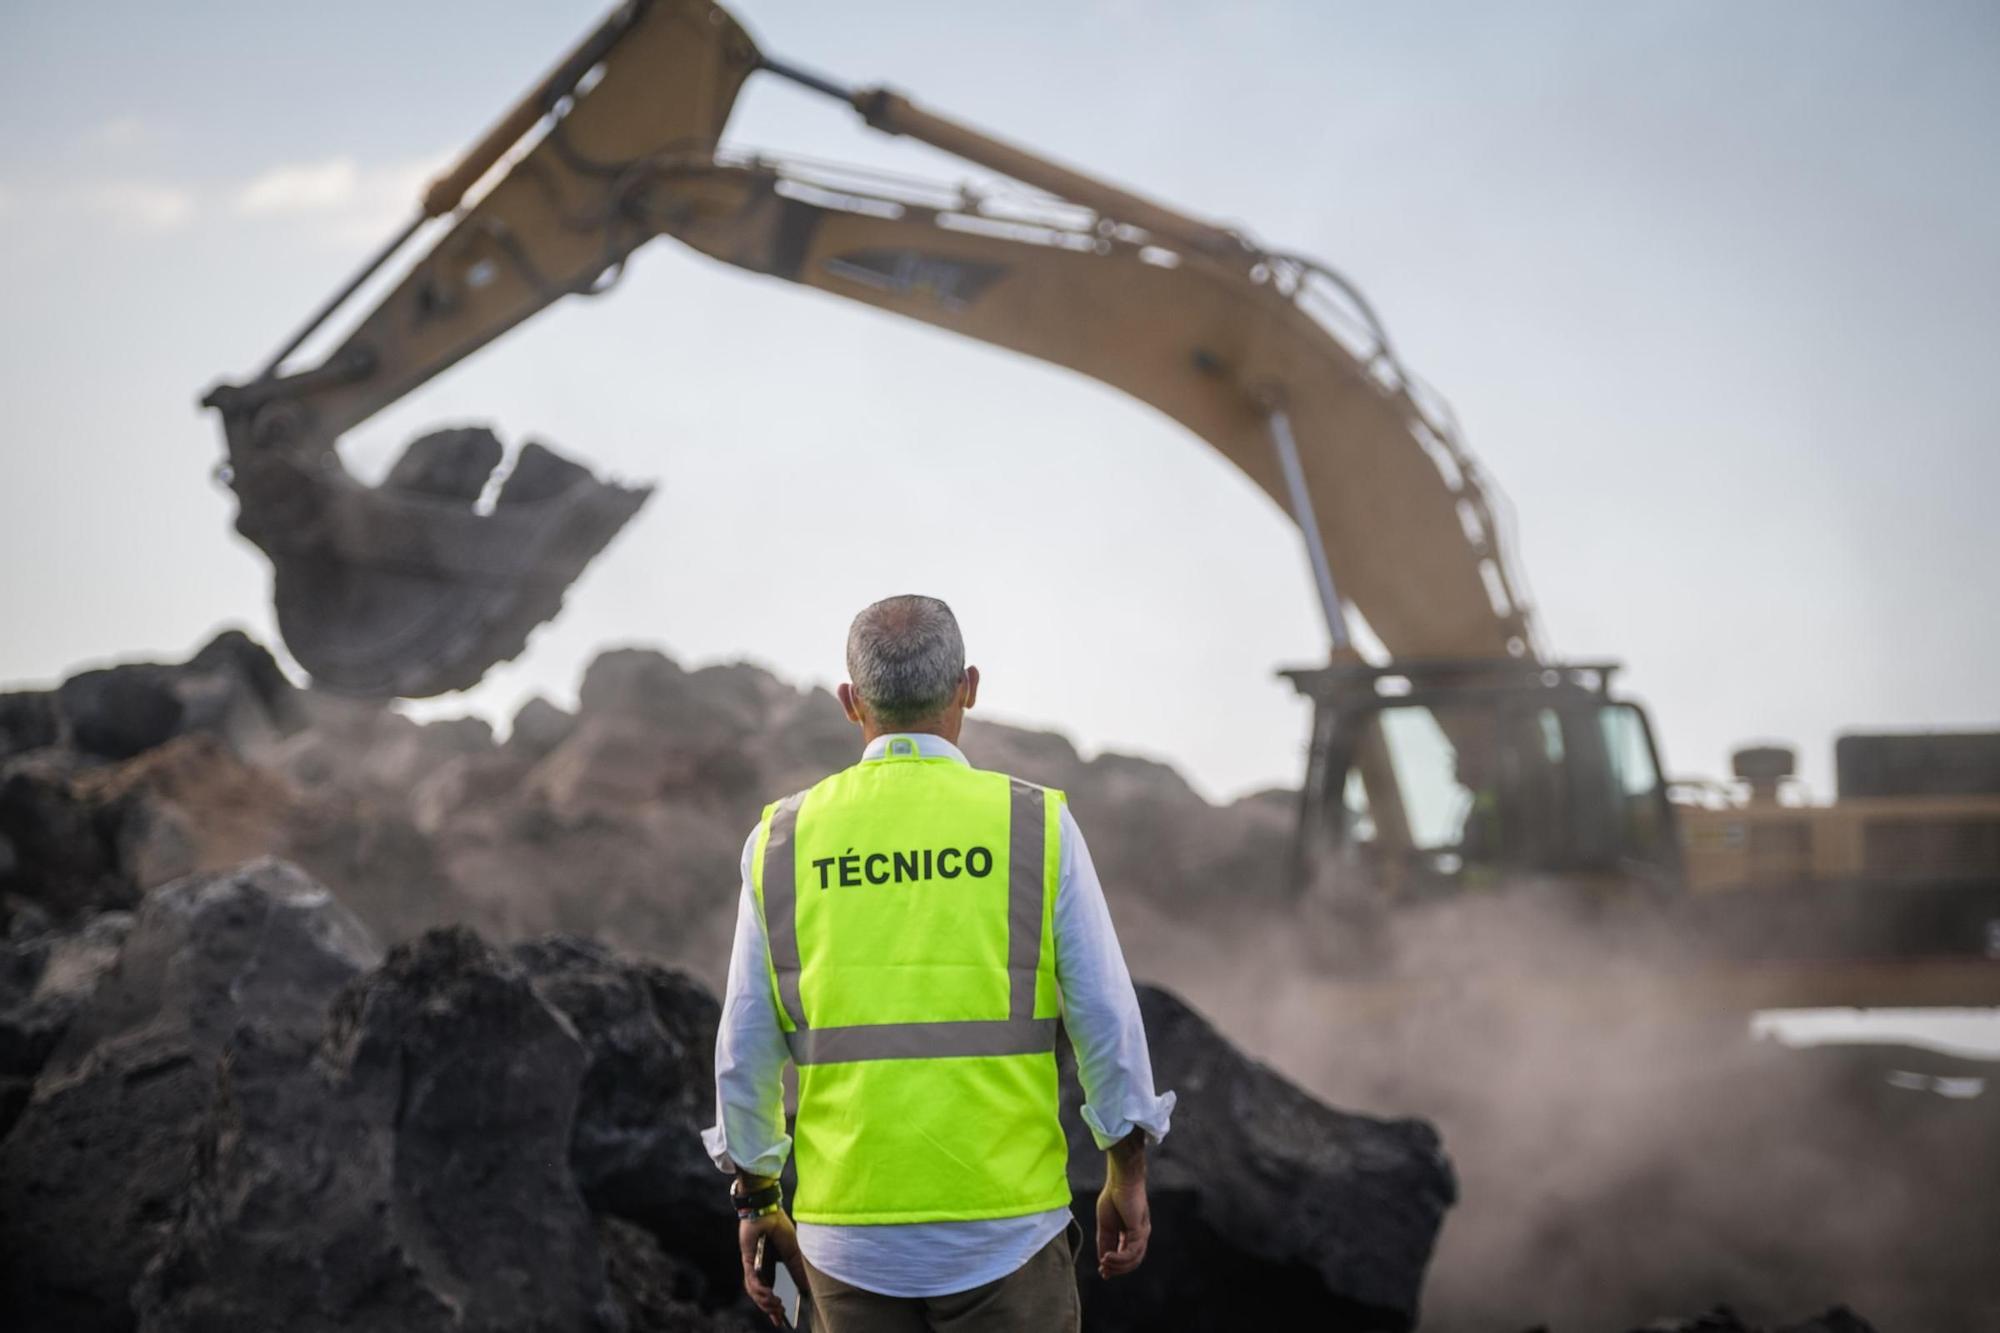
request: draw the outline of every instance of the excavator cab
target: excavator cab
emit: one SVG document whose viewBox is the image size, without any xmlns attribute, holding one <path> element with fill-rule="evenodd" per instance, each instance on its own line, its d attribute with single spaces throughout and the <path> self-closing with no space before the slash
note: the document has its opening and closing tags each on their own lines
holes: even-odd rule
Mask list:
<svg viewBox="0 0 2000 1333">
<path fill-rule="evenodd" d="M 1640 707 L 1611 695 L 1612 666 L 1473 661 L 1319 668 L 1284 672 L 1316 706 L 1295 858 L 1295 882 L 1301 889 L 1335 880 L 1343 891 L 1359 885 L 1397 899 L 1422 898 L 1528 880 L 1559 879 L 1564 883 L 1669 890 L 1681 881 L 1673 813 L 1648 720 Z"/>
</svg>

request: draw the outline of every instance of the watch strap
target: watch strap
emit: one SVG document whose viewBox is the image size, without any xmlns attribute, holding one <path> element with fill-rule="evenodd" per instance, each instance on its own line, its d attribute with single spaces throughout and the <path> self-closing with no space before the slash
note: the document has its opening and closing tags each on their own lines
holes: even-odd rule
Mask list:
<svg viewBox="0 0 2000 1333">
<path fill-rule="evenodd" d="M 765 1215 L 778 1209 L 782 1202 L 782 1186 L 775 1182 L 760 1189 L 745 1192 L 732 1187 L 731 1195 L 738 1218 L 751 1218 Z"/>
</svg>

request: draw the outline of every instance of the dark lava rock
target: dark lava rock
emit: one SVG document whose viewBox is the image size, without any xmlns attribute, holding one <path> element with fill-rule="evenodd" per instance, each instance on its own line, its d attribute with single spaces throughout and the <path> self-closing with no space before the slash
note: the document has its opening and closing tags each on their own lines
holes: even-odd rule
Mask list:
<svg viewBox="0 0 2000 1333">
<path fill-rule="evenodd" d="M 436 846 L 413 821 L 408 810 L 395 804 L 335 791 L 301 807 L 286 829 L 286 854 L 327 885 L 386 943 L 398 943 L 466 915 L 473 906 L 454 895 L 452 883 L 440 865 Z"/>
<path fill-rule="evenodd" d="M 421 744 L 429 753 L 456 756 L 483 754 L 491 750 L 495 744 L 491 724 L 476 716 L 443 719 L 420 725 Z"/>
<path fill-rule="evenodd" d="M 1772 1326 L 1747 1323 L 1729 1307 L 1720 1307 L 1690 1319 L 1656 1321 L 1630 1333 L 1875 1333 L 1874 1326 L 1844 1306 L 1837 1306 L 1816 1317 L 1801 1322 Z"/>
<path fill-rule="evenodd" d="M 79 788 L 99 805 L 101 826 L 111 835 L 120 874 L 141 892 L 196 873 L 231 868 L 284 850 L 284 830 L 297 806 L 297 794 L 285 783 L 242 758 L 219 737 L 205 732 L 181 736 L 123 763 L 96 767 L 81 777 Z"/>
<path fill-rule="evenodd" d="M 167 1243 L 133 1300 L 143 1333 L 285 1329 L 299 1333 L 364 1328 L 380 1333 L 461 1330 L 625 1330 L 628 1322 L 608 1287 L 591 1217 L 569 1171 L 568 1156 L 579 1089 L 589 1056 L 568 1022 L 539 997 L 522 966 L 462 928 L 427 932 L 341 994 L 308 1078 L 256 1039 L 238 1046 Z"/>
<path fill-rule="evenodd" d="M 688 694 L 687 671 L 672 659 L 652 649 L 624 648 L 602 651 L 588 665 L 579 688 L 579 712 L 644 717 L 671 717 L 678 713 Z"/>
<path fill-rule="evenodd" d="M 507 744 L 508 749 L 531 761 L 541 758 L 561 744 L 575 728 L 577 718 L 540 696 L 535 696 L 522 705 L 512 719 Z"/>
<path fill-rule="evenodd" d="M 1386 1121 L 1334 1110 L 1235 1049 L 1200 1016 L 1166 991 L 1143 985 L 1139 990 L 1157 1082 L 1179 1095 L 1171 1133 L 1150 1155 L 1148 1184 L 1155 1229 L 1146 1263 L 1136 1274 L 1109 1284 L 1095 1277 L 1094 1202 L 1103 1180 L 1103 1156 L 1080 1121 L 1074 1076 L 1065 1071 L 1065 1119 L 1070 1129 L 1071 1181 L 1086 1241 L 1078 1262 L 1086 1326 L 1101 1333 L 1170 1328 L 1306 1327 L 1388 1333 L 1414 1328 L 1423 1276 L 1446 1211 L 1457 1198 L 1454 1174 L 1432 1126 L 1419 1120 Z"/>
<path fill-rule="evenodd" d="M 64 713 L 73 719 L 74 744 L 80 751 L 103 758 L 124 759 L 163 743 L 180 732 L 185 709 L 166 670 L 154 664 L 130 664 L 80 673 L 62 684 L 58 693 Z"/>
<path fill-rule="evenodd" d="M 1874 1326 L 1845 1306 L 1837 1306 L 1816 1317 L 1797 1323 L 1782 1325 L 1775 1329 L 1773 1333 L 1876 1333 Z"/>
<path fill-rule="evenodd" d="M 53 691 L 0 692 L 0 760 L 30 750 L 58 744 L 61 736 L 60 711 Z"/>
<path fill-rule="evenodd" d="M 74 934 L 44 934 L 29 939 L 0 943 L 0 1139 L 4 1139 L 30 1097 L 35 1079 L 81 1007 L 94 995 L 99 981 L 113 966 L 133 920 L 128 913 L 103 913 Z"/>
<path fill-rule="evenodd" d="M 126 761 L 95 761 L 58 749 L 44 749 L 0 764 L 0 833 L 10 852 L 0 860 L 0 924 L 18 935 L 17 918 L 34 914 L 51 926 L 70 927 L 96 912 L 132 907 L 144 891 L 198 872 L 228 868 L 284 849 L 284 832 L 297 799 L 290 786 L 248 762 L 217 735 L 201 732 L 175 737 Z"/>
<path fill-rule="evenodd" d="M 282 863 L 263 860 L 231 873 L 189 878 L 148 896 L 115 961 L 78 1009 L 41 1068 L 32 1096 L 0 1149 L 0 1307 L 29 1329 L 120 1330 L 133 1326 L 127 1293 L 165 1237 L 176 1213 L 226 1055 L 248 1044 L 301 1069 L 321 1029 L 327 1004 L 348 980 L 375 961 L 375 948 L 358 922 L 317 885 Z"/>
<path fill-rule="evenodd" d="M 587 667 L 579 689 L 579 717 L 642 720 L 671 734 L 676 744 L 691 751 L 740 745 L 766 728 L 775 710 L 795 699 L 798 693 L 758 667 L 743 663 L 709 666 L 690 671 L 656 650 L 629 648 L 603 652 Z"/>
<path fill-rule="evenodd" d="M 292 689 L 269 652 L 238 631 L 224 631 L 184 664 L 132 663 L 83 672 L 62 683 L 56 692 L 59 709 L 68 726 L 71 745 L 84 754 L 107 759 L 126 759 L 189 731 L 209 731 L 233 742 L 287 728 L 293 719 Z"/>
<path fill-rule="evenodd" d="M 429 931 L 370 972 L 376 951 L 357 921 L 300 871 L 266 860 L 233 874 L 188 878 L 150 894 L 122 940 L 110 920 L 74 936 L 14 940 L 0 956 L 0 1057 L 35 1090 L 0 1149 L 0 1302 L 15 1328 L 148 1333 L 526 1330 L 740 1330 L 758 1326 L 741 1297 L 724 1185 L 698 1141 L 712 1109 L 710 1062 L 720 1006 L 691 979 L 576 938 L 551 937 L 497 950 L 463 928 Z M 1434 1135 L 1421 1123 L 1377 1121 L 1330 1110 L 1239 1054 L 1178 1000 L 1152 989 L 1141 992 L 1160 1078 L 1182 1094 L 1175 1132 L 1153 1161 L 1154 1255 L 1137 1277 L 1111 1285 L 1083 1278 L 1091 1329 L 1287 1326 L 1309 1310 L 1315 1329 L 1410 1328 L 1419 1278 L 1454 1185 Z M 1080 1133 L 1073 1147 L 1078 1204 L 1087 1217 L 1102 1158 Z"/>
<path fill-rule="evenodd" d="M 744 1300 L 718 1310 L 705 1310 L 698 1299 L 706 1281 L 694 1266 L 662 1245 L 656 1236 L 641 1227 L 613 1217 L 598 1218 L 597 1237 L 605 1259 L 607 1281 L 632 1333 L 756 1333 L 772 1326 Z"/>
<path fill-rule="evenodd" d="M 616 956 L 601 945 L 571 936 L 554 936 L 518 945 L 512 950 L 540 995 L 568 1019 L 588 1051 L 569 1152 L 579 1188 L 593 1210 L 641 1223 L 684 1260 L 705 1285 L 698 1293 L 709 1305 L 734 1300 L 741 1283 L 734 1217 L 726 1197 L 726 1179 L 707 1157 L 699 1136 L 713 1118 L 713 1053 L 721 1006 L 707 990 L 682 973 Z"/>
<path fill-rule="evenodd" d="M 119 813 L 108 809 L 80 780 L 76 760 L 53 750 L 18 757 L 0 767 L 0 841 L 8 850 L 0 860 L 0 926 L 31 908 L 51 922 L 67 926 L 96 912 L 130 907 L 137 902 L 138 889 L 121 865 Z"/>
</svg>

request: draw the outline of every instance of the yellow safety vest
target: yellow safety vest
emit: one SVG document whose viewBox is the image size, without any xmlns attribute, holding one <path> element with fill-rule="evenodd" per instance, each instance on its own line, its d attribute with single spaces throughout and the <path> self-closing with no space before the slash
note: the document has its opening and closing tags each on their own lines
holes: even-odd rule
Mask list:
<svg viewBox="0 0 2000 1333">
<path fill-rule="evenodd" d="M 1017 1216 L 1070 1205 L 1054 1053 L 1059 1009 L 1054 967 L 1052 916 L 1058 878 L 1060 793 L 945 758 L 924 758 L 908 738 L 892 738 L 888 750 L 765 809 L 752 865 L 781 1027 L 798 1071 L 796 1219 L 819 1224 L 879 1224 Z"/>
</svg>

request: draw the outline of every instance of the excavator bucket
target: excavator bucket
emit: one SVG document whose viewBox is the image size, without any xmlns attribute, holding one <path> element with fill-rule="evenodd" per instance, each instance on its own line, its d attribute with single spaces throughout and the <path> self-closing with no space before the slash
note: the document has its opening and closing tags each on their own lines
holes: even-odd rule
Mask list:
<svg viewBox="0 0 2000 1333">
<path fill-rule="evenodd" d="M 567 587 L 645 501 L 651 491 L 599 480 L 586 469 L 533 442 L 524 446 L 487 506 L 480 503 L 505 452 L 497 438 L 481 427 L 437 431 L 413 441 L 379 487 L 363 486 L 328 450 L 314 469 L 282 450 L 237 457 L 230 478 L 242 501 L 236 527 L 267 554 L 274 568 L 276 617 L 292 655 L 321 686 L 362 695 L 420 697 L 471 687 L 493 663 L 519 655 L 534 627 L 558 613 Z"/>
</svg>

